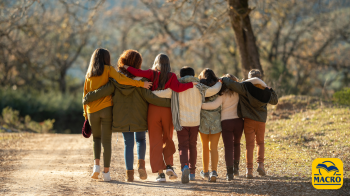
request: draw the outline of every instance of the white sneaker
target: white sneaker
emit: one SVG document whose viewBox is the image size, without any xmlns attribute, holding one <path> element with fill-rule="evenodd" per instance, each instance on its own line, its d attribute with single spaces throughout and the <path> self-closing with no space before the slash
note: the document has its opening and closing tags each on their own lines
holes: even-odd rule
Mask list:
<svg viewBox="0 0 350 196">
<path fill-rule="evenodd" d="M 111 181 L 110 174 L 110 172 L 106 173 L 102 172 L 103 176 L 102 174 L 103 178 L 103 180 L 106 181 Z"/>
<path fill-rule="evenodd" d="M 156 178 L 157 183 L 158 182 L 166 182 L 165 174 L 163 173 L 157 175 L 159 176 Z"/>
<path fill-rule="evenodd" d="M 173 167 L 168 165 L 166 168 L 166 173 L 169 177 L 169 179 L 173 180 L 178 178 L 178 177 L 173 168 Z"/>
<path fill-rule="evenodd" d="M 100 171 L 100 166 L 98 165 L 94 165 L 93 170 L 93 174 L 92 172 L 91 178 L 95 179 L 99 179 L 98 178 Z"/>
</svg>

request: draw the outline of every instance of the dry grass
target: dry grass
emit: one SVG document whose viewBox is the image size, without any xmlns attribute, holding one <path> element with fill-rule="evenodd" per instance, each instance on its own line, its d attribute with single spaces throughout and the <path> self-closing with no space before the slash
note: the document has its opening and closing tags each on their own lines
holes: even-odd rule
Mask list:
<svg viewBox="0 0 350 196">
<path fill-rule="evenodd" d="M 318 99 L 312 98 L 293 96 L 289 96 L 281 99 L 281 103 L 289 108 L 269 107 L 269 116 L 266 124 L 265 143 L 265 166 L 268 173 L 268 178 L 263 178 L 257 177 L 255 182 L 248 188 L 257 190 L 252 192 L 257 194 L 278 195 L 350 195 L 350 109 L 347 107 L 341 107 L 333 106 Z M 341 159 L 344 165 L 344 184 L 342 188 L 338 190 L 317 190 L 312 187 L 311 176 L 312 171 L 311 169 L 313 160 L 317 158 L 337 158 Z M 246 167 L 245 158 L 245 138 L 243 133 L 241 143 L 241 167 L 240 172 L 245 172 L 244 168 Z M 220 167 L 225 167 L 223 144 L 221 144 L 222 149 L 220 153 Z M 270 185 L 272 189 L 262 190 L 258 183 L 263 183 L 263 187 Z M 255 149 L 254 156 L 256 155 L 256 147 Z M 264 180 L 269 181 L 264 184 Z M 244 183 L 239 184 L 244 187 Z M 256 157 L 254 157 L 254 162 L 256 161 Z M 279 189 L 275 187 L 279 185 Z M 255 170 L 257 165 L 254 165 Z"/>
</svg>

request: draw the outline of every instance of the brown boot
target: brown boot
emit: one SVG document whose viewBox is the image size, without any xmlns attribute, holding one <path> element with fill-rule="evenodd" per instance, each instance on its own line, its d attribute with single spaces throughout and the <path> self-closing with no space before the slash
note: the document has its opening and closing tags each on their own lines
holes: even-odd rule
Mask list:
<svg viewBox="0 0 350 196">
<path fill-rule="evenodd" d="M 246 178 L 251 179 L 253 178 L 253 168 L 247 168 L 246 173 Z"/>
<path fill-rule="evenodd" d="M 126 176 L 125 180 L 128 182 L 133 182 L 134 180 L 134 170 L 127 170 L 126 172 Z"/>
<path fill-rule="evenodd" d="M 145 161 L 143 159 L 139 159 L 138 162 L 138 169 L 139 177 L 141 180 L 145 180 L 147 179 L 147 175 L 145 167 Z"/>
<path fill-rule="evenodd" d="M 259 164 L 258 167 L 257 171 L 259 174 L 259 175 L 263 176 L 267 175 L 266 174 L 264 167 L 264 163 L 257 163 Z"/>
</svg>

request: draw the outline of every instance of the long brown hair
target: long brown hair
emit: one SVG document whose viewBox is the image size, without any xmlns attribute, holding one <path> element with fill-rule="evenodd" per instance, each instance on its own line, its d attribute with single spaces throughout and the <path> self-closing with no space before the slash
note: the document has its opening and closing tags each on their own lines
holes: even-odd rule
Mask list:
<svg viewBox="0 0 350 196">
<path fill-rule="evenodd" d="M 130 78 L 135 78 L 135 76 L 128 71 L 122 66 L 126 65 L 138 69 L 140 69 L 142 64 L 142 56 L 138 51 L 134 50 L 125 50 L 120 56 L 117 65 L 119 69 L 119 71 L 125 75 Z"/>
<path fill-rule="evenodd" d="M 87 71 L 86 78 L 94 77 L 95 76 L 99 76 L 103 74 L 104 70 L 104 65 L 111 65 L 110 56 L 110 54 L 108 50 L 107 49 L 99 48 L 95 50 L 91 57 L 90 63 Z"/>
<path fill-rule="evenodd" d="M 165 85 L 168 81 L 170 76 L 171 67 L 170 66 L 170 61 L 167 55 L 161 53 L 156 56 L 152 69 L 160 71 L 160 73 L 158 77 L 154 80 L 157 80 L 159 76 L 159 81 L 157 90 L 163 90 L 165 86 Z"/>
<path fill-rule="evenodd" d="M 222 87 L 220 91 L 218 93 L 220 96 L 224 94 L 229 94 L 227 95 L 232 96 L 234 93 L 234 91 L 230 90 L 226 85 L 225 83 L 222 83 Z M 223 77 L 227 77 L 234 81 L 239 82 L 239 79 L 235 76 L 230 74 L 226 74 L 224 75 L 223 76 Z"/>
</svg>

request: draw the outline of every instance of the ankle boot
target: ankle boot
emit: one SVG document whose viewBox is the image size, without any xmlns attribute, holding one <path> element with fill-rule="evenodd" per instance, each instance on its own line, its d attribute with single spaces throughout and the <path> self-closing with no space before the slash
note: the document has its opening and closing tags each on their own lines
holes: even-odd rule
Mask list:
<svg viewBox="0 0 350 196">
<path fill-rule="evenodd" d="M 265 176 L 266 174 L 264 167 L 264 163 L 258 163 L 258 167 L 257 172 L 260 174 L 258 175 Z"/>
<path fill-rule="evenodd" d="M 233 172 L 234 176 L 239 176 L 239 160 L 234 160 L 234 168 Z"/>
<path fill-rule="evenodd" d="M 134 170 L 127 170 L 126 172 L 126 176 L 125 180 L 128 182 L 133 182 L 134 180 Z"/>
<path fill-rule="evenodd" d="M 246 173 L 246 178 L 251 179 L 253 178 L 253 168 L 247 168 Z"/>
<path fill-rule="evenodd" d="M 234 176 L 233 174 L 234 172 L 233 167 L 227 167 L 227 169 L 226 180 L 229 181 L 233 180 Z"/>
<path fill-rule="evenodd" d="M 139 159 L 138 162 L 138 169 L 139 177 L 141 180 L 145 180 L 147 179 L 147 175 L 145 167 L 145 161 L 143 159 Z"/>
</svg>

